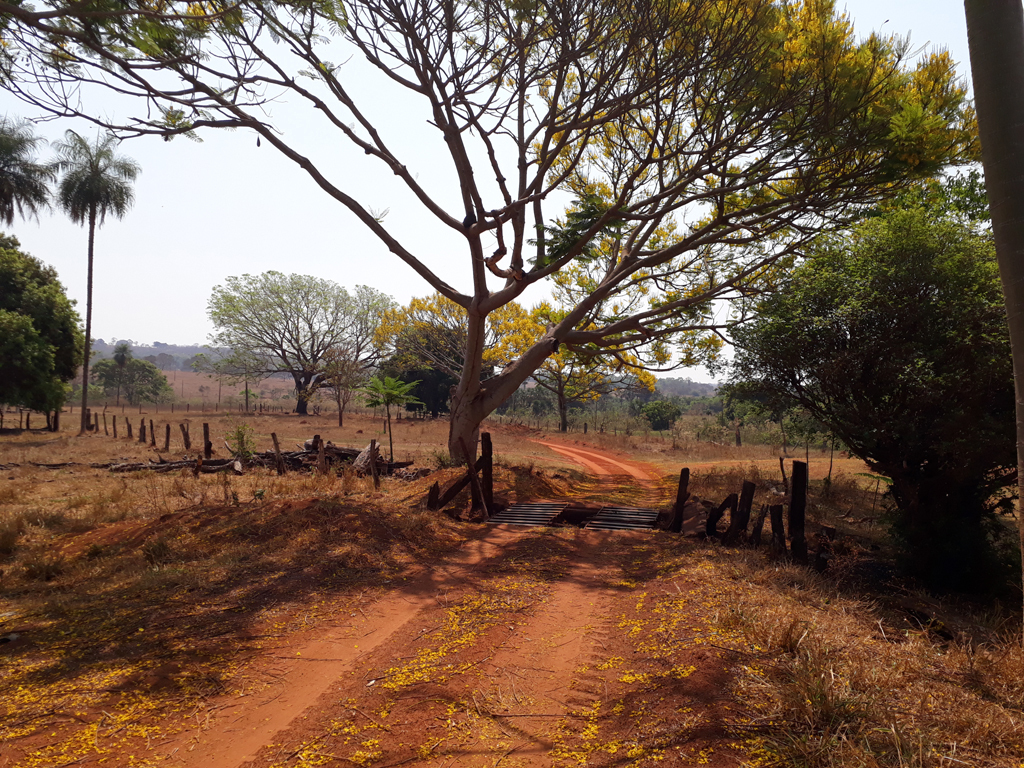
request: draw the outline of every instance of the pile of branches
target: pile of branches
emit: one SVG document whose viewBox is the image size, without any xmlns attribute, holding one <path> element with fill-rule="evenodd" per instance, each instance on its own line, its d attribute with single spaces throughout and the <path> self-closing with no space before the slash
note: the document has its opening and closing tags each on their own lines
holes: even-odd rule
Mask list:
<svg viewBox="0 0 1024 768">
<path fill-rule="evenodd" d="M 298 451 L 280 451 L 281 467 L 278 466 L 277 453 L 272 450 L 241 457 L 233 453 L 232 457 L 225 459 L 207 459 L 200 456 L 193 458 L 186 456 L 180 460 L 168 460 L 158 455 L 157 459 L 143 462 L 118 463 L 109 465 L 110 472 L 128 472 L 146 470 L 157 472 L 167 472 L 190 468 L 196 476 L 201 473 L 232 472 L 242 475 L 246 468 L 260 467 L 282 471 L 310 471 L 318 469 L 323 472 L 338 469 L 347 464 L 354 465 L 359 474 L 370 474 L 369 446 L 363 450 L 337 446 L 329 442 L 321 444 L 316 436 L 302 445 L 297 445 Z M 398 469 L 411 466 L 413 462 L 387 462 L 378 453 L 374 456 L 378 474 L 390 475 Z"/>
</svg>

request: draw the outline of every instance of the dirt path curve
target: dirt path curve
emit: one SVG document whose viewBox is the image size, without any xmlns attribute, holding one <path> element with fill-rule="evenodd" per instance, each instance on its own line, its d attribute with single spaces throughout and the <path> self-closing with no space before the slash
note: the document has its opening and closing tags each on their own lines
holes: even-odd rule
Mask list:
<svg viewBox="0 0 1024 768">
<path fill-rule="evenodd" d="M 585 449 L 554 442 L 532 440 L 536 443 L 546 447 L 582 465 L 598 476 L 620 475 L 624 473 L 638 480 L 644 481 L 660 479 L 654 469 L 636 462 L 625 462 L 617 460 L 605 453 L 590 449 Z"/>
<path fill-rule="evenodd" d="M 263 659 L 262 671 L 271 681 L 263 690 L 231 701 L 222 702 L 214 709 L 223 713 L 201 725 L 195 733 L 176 739 L 167 744 L 165 754 L 177 764 L 191 768 L 236 768 L 254 759 L 261 748 L 273 742 L 276 734 L 284 730 L 337 682 L 349 674 L 360 662 L 423 612 L 436 606 L 438 595 L 469 580 L 475 568 L 489 559 L 500 557 L 501 550 L 518 539 L 517 532 L 492 527 L 485 535 L 467 542 L 456 559 L 429 569 L 418 569 L 405 584 L 359 607 L 358 612 L 318 626 L 317 635 L 295 645 L 280 647 L 270 659 Z"/>
</svg>

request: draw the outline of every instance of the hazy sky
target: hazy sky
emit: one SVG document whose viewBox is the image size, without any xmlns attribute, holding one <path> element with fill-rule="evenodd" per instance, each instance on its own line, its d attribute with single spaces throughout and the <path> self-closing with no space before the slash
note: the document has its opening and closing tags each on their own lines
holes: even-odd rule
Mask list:
<svg viewBox="0 0 1024 768">
<path fill-rule="evenodd" d="M 137 160 L 144 169 L 136 185 L 136 205 L 123 221 L 110 220 L 97 232 L 93 328 L 94 338 L 130 338 L 141 342 L 204 343 L 212 329 L 205 313 L 211 289 L 230 275 L 274 270 L 315 275 L 349 287 L 365 283 L 388 293 L 401 302 L 429 292 L 426 284 L 367 232 L 354 217 L 315 186 L 301 170 L 266 145 L 257 149 L 255 134 L 241 131 L 206 131 L 201 144 L 178 138 L 171 142 L 149 137 L 123 142 L 119 151 Z M 353 154 L 344 142 L 307 120 L 305 108 L 289 123 L 289 104 L 271 104 L 271 115 L 324 165 L 338 185 L 377 210 L 391 209 L 386 221 L 413 252 L 426 254 L 425 260 L 456 287 L 468 288 L 459 241 L 421 219 L 412 206 L 407 210 L 360 153 Z M 962 0 L 849 0 L 846 6 L 861 36 L 873 30 L 910 35 L 914 49 L 948 48 L 965 76 L 970 74 Z M 56 267 L 69 295 L 78 300 L 83 319 L 86 276 L 86 232 L 59 214 L 43 215 L 39 222 L 17 220 L 11 229 L 29 253 Z M 410 113 L 406 105 L 373 103 L 373 91 L 363 93 L 391 132 L 391 141 L 406 152 L 406 164 L 428 181 L 438 200 L 454 213 L 461 210 L 455 179 L 441 158 L 430 155 L 436 145 L 416 146 L 416 127 L 425 123 L 426 116 Z M 70 121 L 41 122 L 37 130 L 49 139 L 59 138 L 68 127 L 92 137 L 96 129 Z M 0 92 L 0 113 L 33 118 L 22 103 Z M 677 374 L 707 379 L 699 370 Z"/>
</svg>

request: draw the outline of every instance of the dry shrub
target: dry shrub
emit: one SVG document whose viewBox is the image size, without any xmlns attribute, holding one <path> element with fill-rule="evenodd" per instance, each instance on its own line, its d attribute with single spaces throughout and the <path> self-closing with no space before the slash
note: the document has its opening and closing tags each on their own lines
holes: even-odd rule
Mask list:
<svg viewBox="0 0 1024 768">
<path fill-rule="evenodd" d="M 64 557 L 45 551 L 37 550 L 24 560 L 22 567 L 25 579 L 29 581 L 50 581 L 61 575 L 65 569 Z"/>
<path fill-rule="evenodd" d="M 20 515 L 13 515 L 0 520 L 0 555 L 10 555 L 15 551 L 18 541 L 26 529 L 26 524 L 24 518 Z"/>
</svg>

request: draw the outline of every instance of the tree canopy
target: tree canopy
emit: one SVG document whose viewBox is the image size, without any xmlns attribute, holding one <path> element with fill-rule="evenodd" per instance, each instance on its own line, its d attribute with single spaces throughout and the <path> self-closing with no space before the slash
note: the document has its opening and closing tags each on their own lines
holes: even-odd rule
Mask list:
<svg viewBox="0 0 1024 768">
<path fill-rule="evenodd" d="M 174 393 L 164 374 L 151 362 L 136 358 L 129 358 L 122 368 L 114 359 L 104 359 L 96 362 L 92 370 L 92 379 L 101 386 L 108 395 L 117 391 L 123 394 L 129 404 L 136 405 L 146 402 L 162 402 L 173 398 Z"/>
<path fill-rule="evenodd" d="M 0 358 L 3 362 L 3 374 L 0 378 L 0 403 L 22 406 L 42 411 L 58 410 L 63 404 L 65 397 L 64 384 L 74 377 L 80 364 L 83 338 L 73 301 L 68 299 L 54 269 L 46 266 L 39 260 L 20 251 L 20 245 L 16 238 L 0 234 Z"/>
<path fill-rule="evenodd" d="M 1003 490 L 1015 482 L 1014 390 L 1008 334 L 992 241 L 961 223 L 919 208 L 888 212 L 853 229 L 850 233 L 822 240 L 781 291 L 760 301 L 754 321 L 734 331 L 737 352 L 730 377 L 750 394 L 762 394 L 771 406 L 800 405 L 878 473 L 891 478 L 894 531 L 904 544 L 911 570 L 935 583 L 950 586 L 979 586 L 991 577 L 991 543 L 1001 529 L 992 524 Z"/>
<path fill-rule="evenodd" d="M 50 194 L 49 185 L 56 175 L 52 166 L 36 162 L 35 154 L 38 145 L 44 141 L 35 135 L 29 123 L 5 117 L 0 118 L 0 221 L 9 225 L 13 223 L 16 212 L 25 217 L 37 217 L 40 210 L 48 205 Z"/>
<path fill-rule="evenodd" d="M 906 41 L 874 34 L 860 41 L 831 0 L 701 0 L 623 4 L 601 0 L 384 0 L 209 3 L 167 2 L 140 12 L 133 6 L 49 0 L 36 7 L 2 0 L 2 86 L 53 115 L 79 114 L 125 134 L 196 135 L 205 128 L 230 127 L 255 131 L 375 234 L 383 246 L 467 314 L 466 350 L 452 402 L 450 449 L 459 456 L 460 437 L 469 445 L 481 422 L 562 345 L 584 352 L 634 356 L 648 365 L 672 368 L 676 343 L 687 353 L 730 321 L 714 311 L 723 299 L 741 301 L 776 281 L 776 270 L 817 232 L 898 191 L 908 178 L 926 175 L 975 153 L 973 113 L 947 53 L 935 52 L 908 67 Z M 361 162 L 366 157 L 433 221 L 405 243 L 361 195 L 359 177 L 312 158 L 261 106 L 282 92 L 326 123 Z M 485 384 L 487 318 L 537 283 L 560 280 L 563 288 L 577 288 L 569 313 Z M 381 77 L 371 99 L 403 101 L 427 115 L 427 127 L 453 174 L 420 179 L 415 158 L 398 151 L 408 125 L 375 123 L 359 97 L 368 68 Z M 112 116 L 87 99 L 97 86 L 142 99 L 150 108 Z"/>
<path fill-rule="evenodd" d="M 215 288 L 208 303 L 208 314 L 217 331 L 211 336 L 212 343 L 230 350 L 229 355 L 214 362 L 215 372 L 240 378 L 259 378 L 276 373 L 289 373 L 293 378 L 298 396 L 296 410 L 306 414 L 308 397 L 319 387 L 330 383 L 324 376 L 326 363 L 347 359 L 366 371 L 378 360 L 380 354 L 375 339 L 382 315 L 394 304 L 390 297 L 369 287 L 359 285 L 353 294 L 331 281 L 310 276 L 269 271 L 260 275 L 229 276 L 224 285 Z"/>
</svg>

